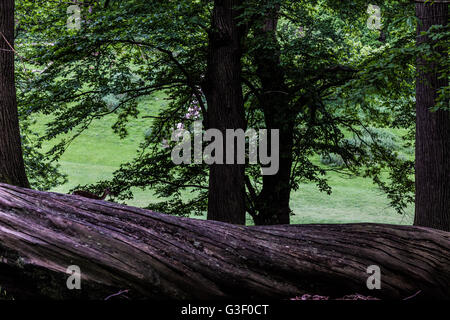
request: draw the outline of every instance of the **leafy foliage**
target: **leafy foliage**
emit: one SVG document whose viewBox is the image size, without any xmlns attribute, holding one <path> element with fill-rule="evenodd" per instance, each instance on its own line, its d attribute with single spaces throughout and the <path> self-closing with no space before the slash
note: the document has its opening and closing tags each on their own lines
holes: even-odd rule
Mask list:
<svg viewBox="0 0 450 320">
<path fill-rule="evenodd" d="M 107 186 L 115 193 L 118 200 L 131 199 L 133 187 L 153 190 L 163 201 L 148 206 L 156 210 L 179 215 L 200 214 L 207 209 L 208 166 L 195 164 L 176 167 L 170 159 L 170 148 L 162 148 L 161 141 L 170 139 L 172 131 L 180 122 L 187 128 L 194 122 L 185 115 L 194 102 L 206 105 L 201 89 L 204 81 L 212 2 L 203 0 L 187 1 L 147 1 L 141 0 L 110 2 L 108 8 L 103 1 L 86 2 L 82 9 L 82 30 L 67 30 L 66 6 L 55 1 L 37 2 L 20 0 L 18 6 L 19 27 L 28 31 L 17 39 L 25 48 L 26 61 L 43 72 L 31 73 L 24 71 L 20 78 L 20 105 L 26 120 L 37 114 L 51 115 L 52 119 L 40 140 L 25 139 L 27 166 L 33 173 L 38 185 L 45 189 L 61 182 L 61 177 L 46 159 L 55 161 L 63 154 L 68 145 L 95 120 L 113 113 L 116 117 L 113 131 L 121 137 L 126 137 L 128 119 L 135 117 L 149 118 L 147 132 L 133 161 L 123 164 L 111 181 L 101 181 L 87 188 L 97 193 Z M 399 156 L 392 147 L 400 148 L 401 143 L 367 127 L 405 128 L 410 132 L 402 143 L 407 148 L 414 133 L 414 99 L 415 59 L 419 53 L 429 52 L 431 48 L 415 47 L 415 24 L 413 6 L 409 1 L 376 1 L 383 10 L 383 30 L 387 35 L 386 43 L 379 41 L 380 32 L 367 29 L 367 1 L 349 1 L 344 3 L 324 0 L 308 1 L 247 1 L 240 19 L 248 28 L 243 63 L 245 106 L 248 126 L 256 129 L 265 127 L 263 113 L 258 100 L 261 88 L 252 57 L 254 51 L 273 44 L 262 41 L 254 31 L 268 7 L 281 6 L 277 36 L 282 65 L 289 88 L 289 108 L 295 112 L 294 163 L 291 186 L 295 190 L 303 180 L 315 182 L 321 191 L 332 192 L 326 178 L 327 170 L 313 160 L 313 156 L 326 154 L 342 161 L 344 171 L 373 178 L 389 196 L 394 207 L 401 212 L 412 199 L 414 185 L 410 178 L 413 168 L 412 162 Z M 141 114 L 140 101 L 156 92 L 165 92 L 169 103 L 158 115 Z M 246 171 L 257 191 L 262 184 L 259 166 L 249 165 Z M 46 156 L 34 151 L 41 141 L 52 139 L 59 141 Z M 437 27 L 429 31 L 441 46 L 448 38 L 448 30 Z M 444 107 L 449 91 L 448 87 L 442 89 L 439 107 Z M 351 141 L 345 136 L 347 132 L 358 138 Z M 47 171 L 48 180 L 41 180 Z"/>
</svg>

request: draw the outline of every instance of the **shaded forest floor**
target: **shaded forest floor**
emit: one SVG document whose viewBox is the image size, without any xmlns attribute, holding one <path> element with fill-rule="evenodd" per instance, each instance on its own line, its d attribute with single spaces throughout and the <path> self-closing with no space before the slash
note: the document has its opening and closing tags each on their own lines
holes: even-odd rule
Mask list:
<svg viewBox="0 0 450 320">
<path fill-rule="evenodd" d="M 396 224 L 412 224 L 414 208 L 410 207 L 405 215 L 400 215 L 390 208 L 387 197 L 382 192 L 370 179 L 346 176 L 330 171 L 328 178 L 333 191 L 331 195 L 319 191 L 315 184 L 309 183 L 302 184 L 298 190 L 293 192 L 291 198 L 291 207 L 294 213 L 291 219 L 292 223 L 298 224 L 313 223 L 347 223 L 366 222 Z M 137 119 L 133 119 L 129 126 L 129 136 L 122 140 L 112 132 L 111 127 L 115 120 L 115 116 L 111 115 L 101 120 L 95 121 L 90 129 L 85 132 L 75 141 L 71 145 L 60 161 L 62 171 L 68 175 L 69 182 L 51 191 L 66 193 L 75 186 L 94 183 L 99 180 L 111 178 L 113 172 L 119 168 L 120 164 L 133 159 L 140 142 L 142 142 L 145 134 L 150 127 L 152 119 L 141 119 L 145 115 L 155 115 L 159 109 L 168 103 L 164 98 L 164 94 L 159 94 L 140 102 L 141 113 Z M 130 206 L 145 207 L 151 202 L 159 201 L 150 191 L 135 190 L 134 199 L 127 202 Z M 48 119 L 40 118 L 36 126 L 37 132 L 43 132 Z M 248 224 L 252 220 L 248 218 Z"/>
</svg>

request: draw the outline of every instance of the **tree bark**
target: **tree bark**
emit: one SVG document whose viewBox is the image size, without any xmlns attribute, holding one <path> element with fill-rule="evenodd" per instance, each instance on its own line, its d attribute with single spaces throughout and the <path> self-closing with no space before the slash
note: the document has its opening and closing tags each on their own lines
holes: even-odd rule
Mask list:
<svg viewBox="0 0 450 320">
<path fill-rule="evenodd" d="M 439 79 L 439 71 L 442 67 L 421 57 L 417 60 L 418 75 L 416 83 L 416 145 L 415 180 L 416 197 L 415 202 L 415 225 L 430 227 L 443 230 L 450 231 L 450 112 L 441 110 L 435 112 L 429 111 L 434 105 L 438 95 L 437 90 L 448 85 L 448 78 Z M 431 41 L 426 37 L 419 35 L 423 31 L 427 31 L 433 25 L 447 25 L 448 19 L 448 3 L 441 3 L 433 1 L 428 3 L 416 3 L 416 14 L 419 19 L 417 44 Z M 443 48 L 439 52 L 448 57 L 448 49 Z"/>
<path fill-rule="evenodd" d="M 279 43 L 276 35 L 278 20 L 278 7 L 267 13 L 267 17 L 256 33 L 263 45 L 260 49 L 256 50 L 254 57 L 257 68 L 257 74 L 261 82 L 262 93 L 260 102 L 263 109 L 265 122 L 269 133 L 273 129 L 278 129 L 280 133 L 280 160 L 279 171 L 274 175 L 267 175 L 263 177 L 263 187 L 255 202 L 256 214 L 253 218 L 256 225 L 268 225 L 289 224 L 291 211 L 289 202 L 291 189 L 290 181 L 293 158 L 293 147 L 295 116 L 290 110 L 290 97 L 284 71 L 281 65 Z"/>
<path fill-rule="evenodd" d="M 0 2 L 0 181 L 19 186 L 28 187 L 29 183 L 25 173 L 21 144 L 18 116 L 16 95 L 14 69 L 14 54 L 13 50 L 14 42 L 14 0 L 5 0 Z"/>
<path fill-rule="evenodd" d="M 294 225 L 246 227 L 218 222 L 175 217 L 104 201 L 84 198 L 77 196 L 43 192 L 0 184 L 0 285 L 16 299 L 33 298 L 53 298 L 103 299 L 122 290 L 128 290 L 127 295 L 133 299 L 242 299 L 263 298 L 286 299 L 307 293 L 338 297 L 357 293 L 382 298 L 398 299 L 408 297 L 420 291 L 416 298 L 448 298 L 450 294 L 450 233 L 421 227 L 368 224 L 328 225 Z M 377 264 L 381 270 L 381 290 L 368 290 L 366 283 L 368 276 L 367 267 Z M 81 269 L 81 290 L 67 290 L 67 267 L 75 265 Z"/>
<path fill-rule="evenodd" d="M 212 26 L 209 36 L 209 46 L 208 67 L 204 90 L 208 106 L 207 115 L 208 127 L 218 129 L 225 135 L 226 129 L 245 129 L 245 116 L 241 80 L 241 60 L 242 52 L 241 43 L 243 31 L 238 24 L 237 17 L 239 13 L 237 6 L 242 5 L 242 0 L 215 1 L 214 11 L 212 17 Z M 237 224 L 245 224 L 245 193 L 244 164 L 225 164 L 226 154 L 226 142 L 224 138 L 223 148 L 224 152 L 224 164 L 214 164 L 210 166 L 208 208 L 208 219 Z"/>
</svg>

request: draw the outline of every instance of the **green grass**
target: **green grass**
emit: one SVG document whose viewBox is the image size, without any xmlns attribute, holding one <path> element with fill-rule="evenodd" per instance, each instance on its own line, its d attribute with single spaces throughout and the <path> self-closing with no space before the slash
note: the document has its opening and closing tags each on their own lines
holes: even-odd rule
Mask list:
<svg viewBox="0 0 450 320">
<path fill-rule="evenodd" d="M 412 224 L 414 208 L 409 208 L 406 215 L 399 215 L 393 209 L 389 207 L 387 198 L 370 179 L 343 177 L 336 173 L 330 173 L 329 178 L 330 184 L 333 190 L 332 194 L 321 193 L 314 184 L 302 184 L 298 190 L 292 193 L 291 200 L 291 207 L 293 211 L 292 222 L 300 224 L 311 223 L 343 223 L 366 222 L 398 224 Z M 94 183 L 99 180 L 111 178 L 113 172 L 124 162 L 133 159 L 139 144 L 142 140 L 151 123 L 151 119 L 142 119 L 141 116 L 153 114 L 166 103 L 162 94 L 153 97 L 142 101 L 140 107 L 142 111 L 141 115 L 130 123 L 129 130 L 130 135 L 123 140 L 113 134 L 111 126 L 114 121 L 114 115 L 94 122 L 91 127 L 72 143 L 59 162 L 63 172 L 67 174 L 69 180 L 67 184 L 58 187 L 51 191 L 65 193 L 75 186 Z M 151 191 L 135 190 L 134 199 L 129 201 L 128 204 L 141 207 L 158 200 Z M 43 132 L 46 120 L 41 118 L 35 130 Z M 248 218 L 248 223 L 252 222 Z M 50 147 L 50 143 L 46 147 Z"/>
<path fill-rule="evenodd" d="M 359 178 L 352 178 L 342 177 L 335 173 L 330 175 L 330 181 L 333 191 L 331 195 L 319 192 L 314 184 L 303 184 L 298 191 L 294 192 L 291 198 L 291 207 L 295 214 L 292 218 L 293 223 L 345 223 L 366 222 L 396 224 L 412 224 L 413 220 L 413 208 L 408 208 L 406 215 L 399 215 L 389 205 L 387 197 L 369 179 Z"/>
</svg>

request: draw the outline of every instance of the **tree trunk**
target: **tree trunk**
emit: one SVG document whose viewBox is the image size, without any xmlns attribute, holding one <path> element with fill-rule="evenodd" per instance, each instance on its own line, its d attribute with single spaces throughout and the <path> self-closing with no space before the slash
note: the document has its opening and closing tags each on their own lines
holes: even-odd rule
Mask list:
<svg viewBox="0 0 450 320">
<path fill-rule="evenodd" d="M 226 129 L 245 129 L 245 116 L 241 82 L 241 60 L 242 52 L 241 48 L 242 28 L 238 26 L 237 18 L 239 11 L 236 7 L 242 4 L 242 0 L 225 0 L 216 1 L 212 18 L 212 27 L 209 37 L 209 48 L 208 67 L 204 90 L 207 100 L 208 109 L 207 113 L 208 127 L 218 129 L 222 132 L 224 137 Z M 210 168 L 208 208 L 208 219 L 237 224 L 245 224 L 245 185 L 244 172 L 245 168 L 243 164 L 225 164 L 226 154 L 226 144 L 224 138 L 224 164 L 213 164 Z"/>
<path fill-rule="evenodd" d="M 333 225 L 294 225 L 246 227 L 218 222 L 175 217 L 104 201 L 84 198 L 77 196 L 42 192 L 0 184 L 0 285 L 16 299 L 31 298 L 67 298 L 102 299 L 121 290 L 128 290 L 127 295 L 133 299 L 209 299 L 232 298 L 236 299 L 265 298 L 285 299 L 307 293 L 337 297 L 357 293 L 382 298 L 406 298 L 418 292 L 417 298 L 448 298 L 450 294 L 450 233 L 421 227 L 368 224 Z M 81 273 L 81 290 L 68 290 L 66 285 L 69 274 L 65 273 L 69 266 L 79 266 Z M 381 290 L 367 289 L 367 267 L 377 265 L 381 270 Z"/>
<path fill-rule="evenodd" d="M 280 130 L 280 162 L 278 174 L 272 175 L 267 175 L 263 177 L 263 187 L 255 202 L 257 214 L 254 218 L 255 225 L 266 225 L 289 224 L 291 211 L 289 203 L 291 188 L 290 183 L 292 163 L 295 117 L 290 110 L 290 106 L 288 87 L 286 84 L 284 71 L 281 65 L 279 44 L 276 35 L 278 20 L 278 9 L 274 9 L 273 11 L 267 14 L 267 18 L 257 33 L 261 43 L 265 45 L 256 51 L 254 57 L 257 67 L 257 74 L 261 82 L 262 90 L 261 104 L 264 112 L 265 123 L 269 133 L 271 129 L 276 129 Z"/>
<path fill-rule="evenodd" d="M 0 181 L 19 186 L 28 187 L 29 185 L 25 172 L 22 152 L 18 118 L 14 71 L 14 53 L 12 49 L 14 45 L 14 0 L 2 0 L 0 3 Z"/>
<path fill-rule="evenodd" d="M 437 90 L 448 85 L 448 78 L 439 79 L 439 71 L 444 67 L 425 61 L 422 57 L 417 60 L 418 74 L 416 85 L 416 149 L 415 180 L 416 192 L 414 225 L 430 227 L 443 230 L 450 231 L 450 112 L 442 110 L 431 113 L 430 109 L 435 105 L 435 100 L 438 95 Z M 446 25 L 448 21 L 448 4 L 434 1 L 427 3 L 416 3 L 416 14 L 420 21 L 417 29 L 418 37 L 418 44 L 429 41 L 426 37 L 418 35 L 423 31 L 427 31 L 432 25 Z M 441 54 L 448 56 L 448 50 L 442 49 Z"/>
</svg>

